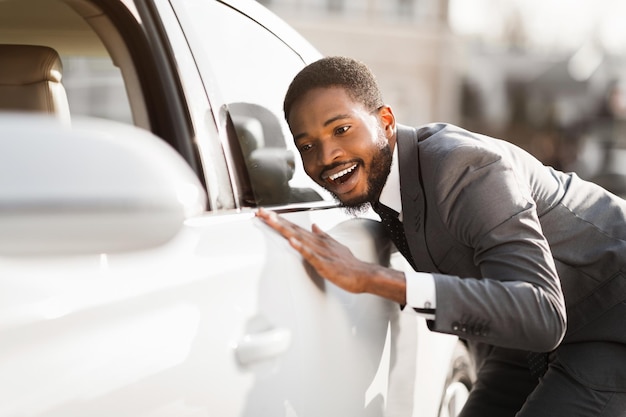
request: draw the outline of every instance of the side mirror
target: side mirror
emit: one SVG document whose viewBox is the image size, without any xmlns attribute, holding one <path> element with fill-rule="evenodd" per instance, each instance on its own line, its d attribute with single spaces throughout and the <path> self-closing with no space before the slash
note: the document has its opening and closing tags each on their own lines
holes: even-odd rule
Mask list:
<svg viewBox="0 0 626 417">
<path fill-rule="evenodd" d="M 206 195 L 198 178 L 181 156 L 162 140 L 144 130 L 120 123 L 94 119 L 74 119 L 70 128 L 47 116 L 1 113 L 0 118 L 0 255 L 46 255 L 117 252 L 151 248 L 165 243 L 180 231 L 185 219 L 202 213 L 206 207 Z"/>
</svg>

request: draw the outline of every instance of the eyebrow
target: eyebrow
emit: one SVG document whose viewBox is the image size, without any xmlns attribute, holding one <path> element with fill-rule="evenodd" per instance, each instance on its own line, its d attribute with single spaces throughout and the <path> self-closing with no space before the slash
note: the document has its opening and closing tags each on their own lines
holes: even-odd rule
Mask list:
<svg viewBox="0 0 626 417">
<path fill-rule="evenodd" d="M 323 127 L 325 127 L 332 123 L 337 121 L 338 120 L 349 118 L 351 116 L 348 114 L 341 114 L 334 116 L 327 120 L 323 123 Z M 296 141 L 303 138 L 307 136 L 307 132 L 304 132 L 294 136 L 294 141 Z"/>
</svg>

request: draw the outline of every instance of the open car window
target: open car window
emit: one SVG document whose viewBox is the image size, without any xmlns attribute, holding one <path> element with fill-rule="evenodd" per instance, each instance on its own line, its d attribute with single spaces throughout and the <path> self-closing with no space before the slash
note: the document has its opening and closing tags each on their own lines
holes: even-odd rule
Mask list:
<svg viewBox="0 0 626 417">
<path fill-rule="evenodd" d="M 2 56 L 3 75 L 17 85 L 10 91 L 14 96 L 32 94 L 19 86 L 31 85 L 33 80 L 22 78 L 20 72 L 27 74 L 32 65 L 42 59 L 31 53 L 33 49 L 44 51 L 54 57 L 60 57 L 61 65 L 55 66 L 49 73 L 54 80 L 34 80 L 43 84 L 54 82 L 55 106 L 28 109 L 23 103 L 36 104 L 32 98 L 17 100 L 23 104 L 11 109 L 12 102 L 0 104 L 0 109 L 9 111 L 42 110 L 54 113 L 69 107 L 67 119 L 78 116 L 92 116 L 131 124 L 150 131 L 172 145 L 187 161 L 202 179 L 196 155 L 190 140 L 190 124 L 178 90 L 178 80 L 173 76 L 167 79 L 158 55 L 159 47 L 148 38 L 148 31 L 132 1 L 83 0 L 2 0 L 0 4 L 0 45 L 11 45 L 6 49 L 11 55 Z M 19 49 L 31 48 L 28 59 Z M 6 80 L 0 83 L 6 85 Z"/>
<path fill-rule="evenodd" d="M 5 0 L 0 3 L 0 45 L 31 46 L 50 48 L 59 55 L 62 65 L 57 69 L 60 88 L 64 89 L 69 107 L 70 116 L 92 116 L 150 127 L 145 114 L 141 94 L 137 94 L 139 86 L 133 86 L 133 64 L 129 62 L 124 43 L 120 43 L 112 22 L 103 15 L 96 4 L 85 0 Z M 18 64 L 9 56 L 3 56 L 3 64 L 5 68 Z M 131 106 L 131 99 L 135 99 L 134 110 Z M 23 71 L 28 71 L 28 66 L 24 63 Z M 13 110 L 7 105 L 3 110 Z M 103 39 L 102 33 L 109 33 Z"/>
<path fill-rule="evenodd" d="M 107 119 L 132 124 L 133 116 L 120 69 L 113 64 L 110 56 L 95 57 L 69 51 L 60 57 L 64 64 L 63 81 L 66 91 L 72 115 L 82 115 Z"/>
</svg>

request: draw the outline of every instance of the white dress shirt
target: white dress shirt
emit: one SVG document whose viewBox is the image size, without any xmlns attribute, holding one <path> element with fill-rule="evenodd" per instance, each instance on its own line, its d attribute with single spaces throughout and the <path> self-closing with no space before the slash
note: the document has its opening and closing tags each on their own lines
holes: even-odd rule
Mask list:
<svg viewBox="0 0 626 417">
<path fill-rule="evenodd" d="M 412 308 L 423 309 L 436 309 L 436 294 L 434 278 L 432 274 L 428 273 L 419 272 L 412 270 L 405 271 L 406 285 L 406 305 Z M 396 146 L 393 152 L 391 170 L 379 198 L 379 202 L 393 209 L 398 212 L 400 221 L 402 221 L 402 205 L 400 187 L 400 178 L 398 162 L 398 147 Z M 417 312 L 418 314 L 428 319 L 435 319 L 434 314 Z"/>
</svg>

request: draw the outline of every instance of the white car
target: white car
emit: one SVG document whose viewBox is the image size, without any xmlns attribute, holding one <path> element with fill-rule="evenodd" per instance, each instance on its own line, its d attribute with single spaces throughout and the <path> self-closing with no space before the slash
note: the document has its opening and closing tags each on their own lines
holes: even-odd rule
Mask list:
<svg viewBox="0 0 626 417">
<path fill-rule="evenodd" d="M 471 384 L 472 372 L 463 344 L 453 337 L 429 332 L 422 318 L 378 297 L 346 293 L 312 273 L 286 242 L 254 216 L 257 207 L 268 207 L 306 228 L 315 222 L 367 261 L 407 267 L 391 249 L 374 217 L 351 218 L 304 174 L 281 111 L 283 94 L 295 73 L 320 54 L 275 16 L 254 1 L 176 0 L 0 0 L 0 417 L 173 416 L 259 417 L 450 416 L 457 413 Z"/>
</svg>

